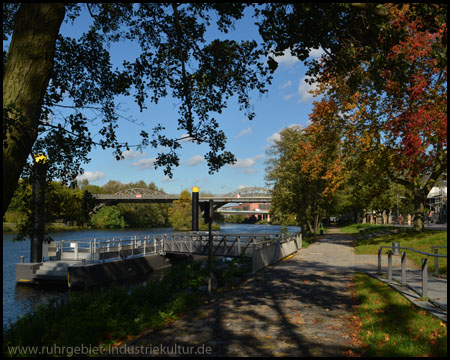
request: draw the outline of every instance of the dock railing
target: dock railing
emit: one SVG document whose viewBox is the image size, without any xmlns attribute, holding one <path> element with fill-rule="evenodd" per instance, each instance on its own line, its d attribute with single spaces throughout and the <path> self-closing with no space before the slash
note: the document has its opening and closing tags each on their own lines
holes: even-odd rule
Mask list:
<svg viewBox="0 0 450 360">
<path fill-rule="evenodd" d="M 116 237 L 110 238 L 97 238 L 82 240 L 64 240 L 56 241 L 56 248 L 57 258 L 64 260 L 68 260 L 96 262 L 100 261 L 111 260 L 132 256 L 157 254 L 162 248 L 161 242 L 155 236 L 145 235 L 139 236 Z"/>
<path fill-rule="evenodd" d="M 69 260 L 94 263 L 126 258 L 131 256 L 160 255 L 165 255 L 166 252 L 202 255 L 208 255 L 209 237 L 208 232 L 186 232 L 182 233 L 175 233 L 106 238 L 98 238 L 78 240 L 61 240 L 52 244 L 52 248 L 56 248 L 55 255 L 51 259 Z M 212 241 L 212 256 L 237 257 L 241 256 L 253 258 L 257 264 L 262 261 L 267 262 L 265 258 L 270 257 L 271 262 L 275 262 L 278 257 L 284 250 L 286 244 L 300 241 L 299 246 L 292 247 L 297 250 L 301 244 L 301 237 L 288 237 L 281 234 L 219 234 L 214 231 Z M 258 259 L 264 255 L 264 260 Z M 274 252 L 269 256 L 270 251 Z"/>
<path fill-rule="evenodd" d="M 426 256 L 426 257 L 422 259 L 421 267 L 422 283 L 422 297 L 427 298 L 428 296 L 428 257 L 434 257 L 435 260 L 434 265 L 435 265 L 434 274 L 437 275 L 439 274 L 438 267 L 438 257 L 447 258 L 447 255 L 438 254 L 439 248 L 448 248 L 445 246 L 430 246 L 433 253 L 429 253 L 425 252 L 415 249 L 407 247 L 400 247 L 398 243 L 394 242 L 391 246 L 380 246 L 378 253 L 378 274 L 382 274 L 381 258 L 383 249 L 390 249 L 387 254 L 388 256 L 388 270 L 387 268 L 388 281 L 392 282 L 392 254 L 399 255 L 399 250 L 405 250 L 410 251 Z M 401 256 L 401 285 L 407 285 L 406 274 L 406 251 L 402 251 Z"/>
</svg>

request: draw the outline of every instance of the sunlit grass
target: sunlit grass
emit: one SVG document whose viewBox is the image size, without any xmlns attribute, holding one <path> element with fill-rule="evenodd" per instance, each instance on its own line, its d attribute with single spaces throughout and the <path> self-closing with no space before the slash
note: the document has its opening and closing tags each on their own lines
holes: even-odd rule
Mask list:
<svg viewBox="0 0 450 360">
<path fill-rule="evenodd" d="M 401 295 L 386 284 L 363 274 L 356 274 L 355 279 L 359 315 L 362 322 L 361 333 L 364 342 L 365 356 L 447 356 L 447 331 L 446 324 L 425 311 L 417 308 Z"/>
<path fill-rule="evenodd" d="M 403 228 L 388 226 L 364 224 L 354 224 L 349 226 L 341 228 L 341 231 L 354 235 L 354 244 L 355 254 L 370 254 L 374 255 L 378 253 L 380 246 L 392 246 L 392 242 L 399 242 L 400 247 L 409 247 L 424 252 L 433 253 L 431 246 L 447 246 L 447 231 L 424 230 L 424 232 L 419 233 L 409 228 Z M 420 269 L 423 255 L 411 251 L 407 251 L 407 255 Z M 439 274 L 443 275 L 447 275 L 447 258 L 438 258 L 439 270 Z M 434 273 L 434 257 L 428 257 L 428 272 Z M 446 255 L 448 249 L 439 249 L 439 254 Z M 387 249 L 382 253 L 387 253 Z M 379 234 L 383 232 L 387 232 L 384 234 Z M 361 234 L 359 230 L 363 230 Z"/>
</svg>

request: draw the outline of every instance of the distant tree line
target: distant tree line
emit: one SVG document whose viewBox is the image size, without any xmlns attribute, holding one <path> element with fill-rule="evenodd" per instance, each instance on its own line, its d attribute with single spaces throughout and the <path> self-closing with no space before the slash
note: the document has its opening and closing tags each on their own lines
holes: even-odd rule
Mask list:
<svg viewBox="0 0 450 360">
<path fill-rule="evenodd" d="M 100 229 L 117 228 L 146 228 L 169 227 L 182 231 L 187 231 L 191 229 L 192 219 L 192 205 L 191 194 L 186 190 L 182 191 L 180 199 L 171 204 L 147 204 L 123 203 L 112 206 L 105 205 L 95 212 L 91 194 L 114 194 L 121 191 L 134 188 L 154 190 L 164 192 L 164 190 L 156 186 L 154 182 L 146 183 L 142 180 L 137 182 L 127 183 L 111 180 L 103 186 L 91 185 L 86 179 L 79 182 L 73 187 L 69 187 L 53 180 L 47 184 L 45 211 L 46 224 L 61 223 L 67 226 L 74 226 L 82 228 L 96 228 Z M 31 233 L 31 185 L 27 179 L 21 179 L 7 212 L 3 218 L 3 222 L 14 223 L 21 239 Z M 207 226 L 201 218 L 199 224 L 201 230 L 207 230 Z M 223 221 L 218 213 L 214 221 Z M 215 230 L 218 225 L 214 225 Z"/>
</svg>

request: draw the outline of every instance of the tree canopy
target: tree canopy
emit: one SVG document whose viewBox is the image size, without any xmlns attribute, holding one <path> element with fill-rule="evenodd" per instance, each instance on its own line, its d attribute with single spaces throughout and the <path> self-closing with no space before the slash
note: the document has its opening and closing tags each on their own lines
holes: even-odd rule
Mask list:
<svg viewBox="0 0 450 360">
<path fill-rule="evenodd" d="M 8 53 L 4 53 L 3 109 L 4 207 L 5 212 L 30 152 L 46 152 L 49 159 L 49 173 L 64 181 L 72 181 L 81 170 L 81 164 L 89 161 L 88 155 L 93 146 L 112 149 L 119 160 L 123 152 L 133 146 L 151 146 L 156 149 L 165 148 L 156 157 L 155 166 L 162 166 L 167 175 L 172 176 L 172 167 L 179 164 L 179 151 L 182 145 L 179 137 L 164 133 L 165 125 L 154 118 L 151 131 L 141 130 L 141 144 L 129 144 L 118 139 L 116 132 L 121 115 L 117 108 L 116 98 L 120 95 L 133 96 L 141 111 L 169 95 L 178 103 L 178 129 L 184 132 L 190 140 L 198 144 L 207 143 L 211 149 L 205 155 L 210 171 L 215 172 L 224 165 L 235 161 L 234 155 L 225 149 L 226 137 L 214 115 L 222 112 L 232 97 L 236 97 L 238 104 L 251 120 L 255 116 L 251 109 L 250 94 L 252 90 L 264 93 L 270 80 L 269 70 L 261 56 L 263 52 L 255 41 L 214 40 L 207 42 L 205 38 L 206 29 L 215 25 L 220 32 L 227 32 L 243 14 L 244 4 L 205 3 L 183 4 L 144 3 L 134 4 L 24 4 L 3 4 L 6 17 L 3 23 L 4 37 L 11 35 Z M 133 61 L 124 61 L 121 69 L 113 67 L 108 49 L 108 44 L 125 40 L 134 41 L 140 46 L 140 55 Z M 75 21 L 85 7 L 92 18 L 92 26 L 78 38 L 61 35 L 59 29 L 62 21 Z M 33 80 L 21 77 L 19 73 L 25 73 L 27 66 L 32 67 L 42 84 L 28 92 L 23 91 Z M 97 137 L 90 132 L 87 109 L 96 111 L 102 126 Z M 58 106 L 72 112 L 60 120 L 56 117 Z M 23 52 L 24 49 L 35 49 L 35 53 Z M 31 66 L 32 59 L 39 59 L 42 63 L 34 62 Z"/>
<path fill-rule="evenodd" d="M 226 137 L 216 118 L 228 105 L 231 98 L 236 97 L 240 107 L 250 119 L 254 118 L 250 95 L 253 91 L 264 93 L 277 66 L 276 57 L 288 51 L 307 63 L 310 82 L 316 82 L 323 99 L 315 104 L 311 117 L 311 124 L 303 135 L 295 156 L 302 163 L 300 171 L 321 189 L 322 196 L 331 197 L 352 173 L 375 174 L 407 187 L 415 195 L 415 229 L 423 228 L 423 207 L 427 192 L 447 170 L 447 48 L 446 5 L 428 3 L 398 4 L 344 3 L 271 3 L 259 5 L 220 3 L 166 4 L 158 3 L 122 4 L 4 4 L 4 40 L 11 35 L 8 53 L 4 53 L 3 107 L 4 213 L 8 206 L 29 154 L 33 152 L 46 152 L 51 160 L 50 173 L 68 181 L 75 179 L 93 146 L 112 149 L 117 158 L 133 145 L 118 139 L 116 132 L 121 116 L 115 100 L 119 95 L 133 96 L 141 111 L 169 95 L 178 103 L 178 127 L 192 142 L 209 144 L 210 151 L 204 155 L 211 173 L 236 159 L 225 147 Z M 165 173 L 171 175 L 171 169 L 179 164 L 180 138 L 164 133 L 166 124 L 156 121 L 151 130 L 141 132 L 142 142 L 137 147 L 149 146 L 167 149 L 157 155 L 155 165 L 164 167 Z M 243 15 L 246 8 L 252 8 L 263 41 L 259 44 L 253 39 L 240 41 L 215 39 L 206 42 L 206 32 L 212 25 L 225 35 Z M 133 61 L 125 61 L 120 69 L 112 67 L 108 45 L 125 40 L 137 42 L 141 54 Z M 59 33 L 61 21 L 74 21 L 84 9 L 93 18 L 91 27 L 77 39 Z M 87 109 L 95 110 L 102 124 L 98 137 L 90 132 Z M 57 107 L 68 107 L 72 112 L 62 119 L 52 120 Z M 320 48 L 325 52 L 320 59 L 308 60 L 309 51 Z"/>
</svg>

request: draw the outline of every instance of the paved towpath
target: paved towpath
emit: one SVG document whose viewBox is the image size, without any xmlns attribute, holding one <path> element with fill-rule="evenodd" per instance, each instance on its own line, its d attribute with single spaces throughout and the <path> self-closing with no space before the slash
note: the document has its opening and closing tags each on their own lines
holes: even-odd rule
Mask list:
<svg viewBox="0 0 450 360">
<path fill-rule="evenodd" d="M 345 356 L 349 351 L 358 352 L 350 331 L 348 319 L 352 316 L 352 281 L 355 270 L 361 270 L 373 263 L 373 259 L 355 257 L 351 237 L 340 233 L 338 229 L 330 229 L 328 233 L 320 238 L 306 249 L 302 249 L 290 258 L 253 275 L 236 289 L 225 294 L 215 296 L 211 304 L 206 304 L 192 311 L 162 330 L 149 330 L 122 346 L 127 348 L 128 356 L 132 355 L 132 349 L 147 349 L 147 355 L 185 355 L 199 356 L 194 352 L 185 353 L 193 346 L 203 350 L 207 347 L 210 356 Z M 159 353 L 150 353 L 148 349 L 157 349 Z"/>
<path fill-rule="evenodd" d="M 305 249 L 301 250 L 288 260 L 279 262 L 276 266 L 271 266 L 257 273 L 236 289 L 226 294 L 217 296 L 211 304 L 204 305 L 159 331 L 150 330 L 139 337 L 127 343 L 126 347 L 156 347 L 168 351 L 176 346 L 181 346 L 185 349 L 190 346 L 208 346 L 211 350 L 210 356 L 342 356 L 347 350 L 357 351 L 353 347 L 347 319 L 351 314 L 352 299 L 351 289 L 354 261 L 354 254 L 350 239 L 344 235 L 330 234 Z"/>
</svg>

